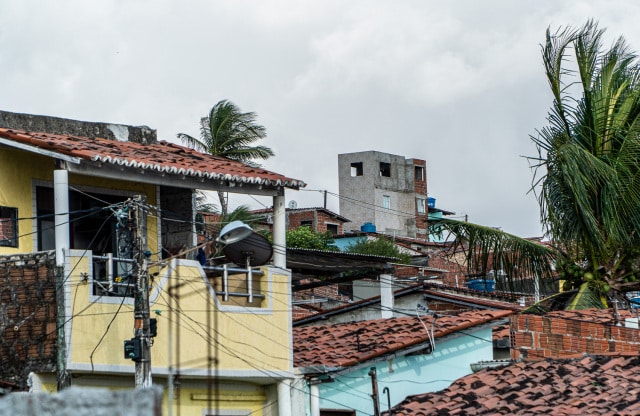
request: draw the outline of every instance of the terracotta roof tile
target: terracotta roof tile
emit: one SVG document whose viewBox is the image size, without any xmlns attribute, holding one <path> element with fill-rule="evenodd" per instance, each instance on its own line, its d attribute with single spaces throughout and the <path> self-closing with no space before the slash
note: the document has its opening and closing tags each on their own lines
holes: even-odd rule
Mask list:
<svg viewBox="0 0 640 416">
<path fill-rule="evenodd" d="M 99 138 L 91 138 L 25 131 L 13 129 L 0 128 L 0 137 L 14 142 L 96 163 L 101 163 L 169 174 L 182 175 L 196 178 L 224 180 L 233 182 L 297 188 L 307 186 L 304 182 L 262 169 L 227 159 L 199 152 L 189 148 L 163 141 L 152 144 L 144 144 Z"/>
<path fill-rule="evenodd" d="M 411 347 L 417 347 L 429 341 L 427 330 L 431 327 L 433 316 L 422 316 L 422 321 L 416 317 L 408 317 L 381 319 L 329 325 L 314 325 L 293 328 L 294 350 L 294 366 L 299 367 L 324 366 L 330 368 L 338 368 L 349 367 L 382 356 L 398 352 Z M 440 337 L 509 316 L 512 311 L 484 310 L 482 311 L 464 312 L 458 315 L 438 317 L 433 325 L 434 338 Z"/>
<path fill-rule="evenodd" d="M 631 381 L 640 378 L 640 357 L 594 357 L 588 356 L 580 359 L 566 360 L 550 360 L 535 362 L 521 362 L 497 369 L 486 369 L 457 380 L 448 388 L 439 392 L 410 396 L 392 409 L 395 416 L 416 415 L 474 414 L 483 415 L 508 414 L 536 415 L 541 414 L 568 415 L 623 415 L 640 414 L 640 385 Z"/>
</svg>

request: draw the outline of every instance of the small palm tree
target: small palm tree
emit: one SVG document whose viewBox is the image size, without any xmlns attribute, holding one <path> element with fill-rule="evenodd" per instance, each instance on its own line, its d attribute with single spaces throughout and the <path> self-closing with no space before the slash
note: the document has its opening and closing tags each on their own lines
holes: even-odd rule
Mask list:
<svg viewBox="0 0 640 416">
<path fill-rule="evenodd" d="M 243 113 L 236 105 L 227 100 L 221 100 L 212 107 L 207 117 L 202 119 L 200 137 L 196 138 L 180 132 L 177 136 L 182 142 L 195 149 L 212 155 L 230 159 L 244 163 L 251 164 L 257 159 L 264 160 L 275 155 L 271 148 L 263 146 L 252 146 L 255 142 L 266 137 L 266 129 L 262 126 L 255 123 L 256 114 L 252 112 Z M 228 207 L 224 192 L 218 191 L 222 216 L 226 215 Z"/>
<path fill-rule="evenodd" d="M 485 273 L 489 269 L 503 269 L 511 278 L 528 276 L 549 277 L 557 276 L 566 282 L 564 289 L 575 289 L 576 295 L 565 303 L 573 308 L 607 305 L 607 298 L 640 288 L 640 162 L 640 66 L 635 55 L 630 52 L 623 38 L 619 38 L 609 50 L 602 48 L 603 31 L 592 20 L 577 30 L 569 28 L 553 33 L 547 30 L 545 43 L 542 47 L 543 62 L 553 97 L 553 103 L 548 116 L 549 125 L 536 132 L 531 138 L 539 155 L 529 158 L 535 171 L 531 189 L 538 195 L 542 223 L 550 240 L 546 245 L 522 239 L 491 229 L 453 221 L 440 221 L 436 224 L 458 235 L 457 246 L 467 248 L 468 265 L 480 273 Z M 572 55 L 576 70 L 566 66 Z"/>
</svg>

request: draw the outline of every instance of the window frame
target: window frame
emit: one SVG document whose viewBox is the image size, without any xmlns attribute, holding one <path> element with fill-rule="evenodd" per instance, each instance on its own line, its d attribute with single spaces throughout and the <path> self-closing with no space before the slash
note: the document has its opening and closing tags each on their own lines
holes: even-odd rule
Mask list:
<svg viewBox="0 0 640 416">
<path fill-rule="evenodd" d="M 382 195 L 382 207 L 385 209 L 391 209 L 391 196 L 389 195 Z"/>
<path fill-rule="evenodd" d="M 420 197 L 416 197 L 416 212 L 419 214 L 426 214 L 428 209 L 427 208 L 427 199 L 425 198 Z"/>
</svg>

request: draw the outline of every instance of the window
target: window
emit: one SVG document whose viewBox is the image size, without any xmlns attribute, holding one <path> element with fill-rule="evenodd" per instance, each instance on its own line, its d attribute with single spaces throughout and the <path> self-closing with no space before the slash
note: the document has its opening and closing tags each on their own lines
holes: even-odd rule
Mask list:
<svg viewBox="0 0 640 416">
<path fill-rule="evenodd" d="M 416 208 L 418 213 L 422 214 L 426 213 L 426 199 L 424 198 L 417 197 L 416 200 Z"/>
<path fill-rule="evenodd" d="M 391 177 L 391 164 L 389 163 L 384 162 L 380 162 L 380 176 L 387 177 Z"/>
<path fill-rule="evenodd" d="M 352 177 L 359 176 L 363 176 L 363 163 L 361 162 L 353 162 L 355 163 L 351 163 L 351 175 Z"/>
<path fill-rule="evenodd" d="M 336 224 L 331 224 L 327 223 L 326 226 L 327 231 L 331 233 L 333 235 L 337 235 L 338 233 L 338 225 Z"/>
<path fill-rule="evenodd" d="M 391 200 L 390 196 L 386 195 L 383 195 L 382 200 L 382 204 L 383 208 L 388 209 L 390 209 L 391 205 Z"/>
<path fill-rule="evenodd" d="M 301 220 L 300 223 L 300 227 L 306 227 L 313 228 L 313 221 L 311 220 Z"/>
<path fill-rule="evenodd" d="M 424 170 L 423 166 L 417 166 L 416 164 L 415 169 L 415 181 L 424 181 Z"/>
<path fill-rule="evenodd" d="M 0 207 L 0 246 L 13 247 L 18 247 L 18 242 L 17 208 L 4 207 Z"/>
</svg>

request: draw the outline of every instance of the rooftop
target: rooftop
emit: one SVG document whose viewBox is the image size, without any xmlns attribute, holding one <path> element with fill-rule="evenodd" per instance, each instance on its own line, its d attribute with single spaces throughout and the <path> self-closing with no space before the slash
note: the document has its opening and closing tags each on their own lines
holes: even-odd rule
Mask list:
<svg viewBox="0 0 640 416">
<path fill-rule="evenodd" d="M 319 367 L 336 370 L 349 367 L 415 347 L 427 348 L 429 339 L 425 325 L 431 326 L 433 316 L 424 316 L 420 319 L 412 316 L 327 325 L 314 325 L 293 328 L 294 350 L 294 366 L 299 368 L 306 367 Z M 502 310 L 485 310 L 483 311 L 463 312 L 458 315 L 438 317 L 433 324 L 433 334 L 435 339 L 509 316 L 513 312 Z"/>
<path fill-rule="evenodd" d="M 548 414 L 559 415 L 621 415 L 640 414 L 640 358 L 619 356 L 586 357 L 570 360 L 550 360 L 530 362 L 521 362 L 495 369 L 486 369 L 458 379 L 450 387 L 439 392 L 409 396 L 403 402 L 392 408 L 394 416 L 414 415 L 484 415 L 507 414 L 532 415 Z"/>
<path fill-rule="evenodd" d="M 306 186 L 304 182 L 262 169 L 224 158 L 218 157 L 175 144 L 163 141 L 158 143 L 144 144 L 134 142 L 35 132 L 14 129 L 0 128 L 0 145 L 40 154 L 65 161 L 70 171 L 78 173 L 90 173 L 96 176 L 121 175 L 134 173 L 137 179 L 154 183 L 165 183 L 170 177 L 179 180 L 199 181 L 201 185 L 198 189 L 212 188 L 214 180 L 216 186 L 242 187 L 244 185 L 252 185 L 256 188 L 268 187 L 273 188 L 285 187 L 297 189 Z M 156 179 L 146 180 L 150 175 Z"/>
</svg>

